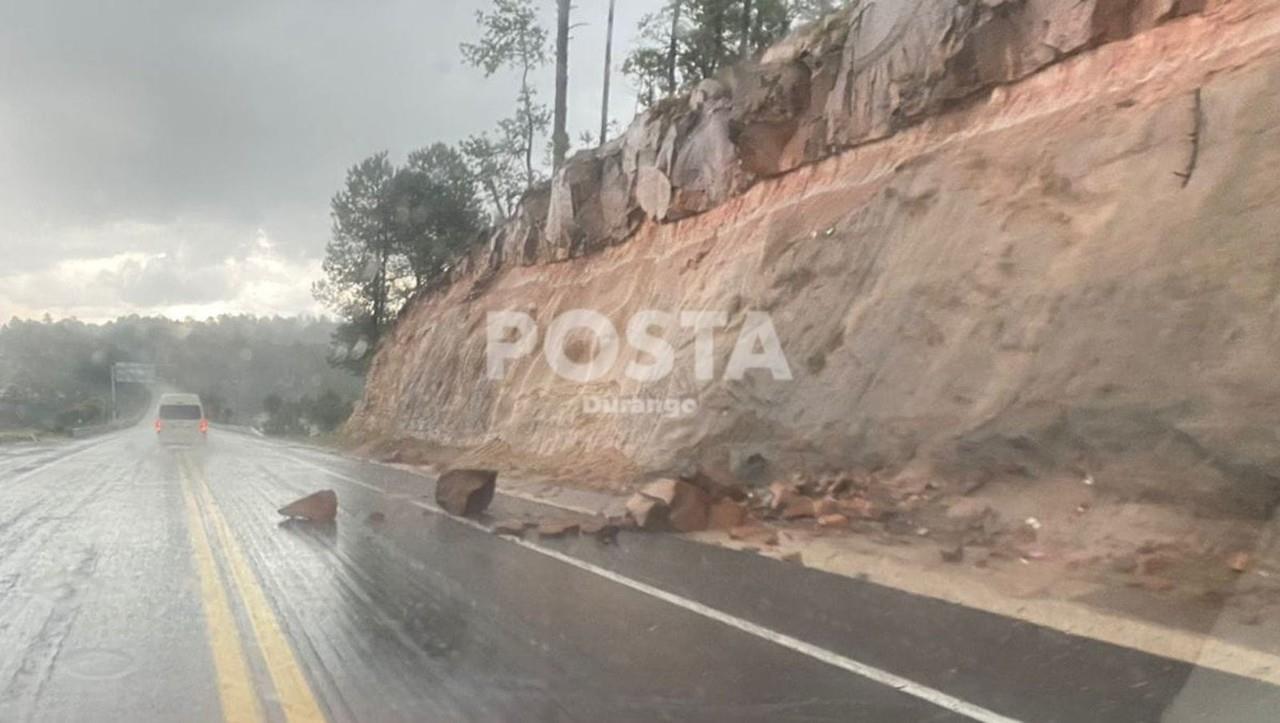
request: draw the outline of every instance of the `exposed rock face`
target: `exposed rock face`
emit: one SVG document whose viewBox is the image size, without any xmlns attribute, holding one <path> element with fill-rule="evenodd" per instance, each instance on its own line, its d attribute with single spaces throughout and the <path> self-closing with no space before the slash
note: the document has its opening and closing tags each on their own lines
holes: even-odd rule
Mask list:
<svg viewBox="0 0 1280 723">
<path fill-rule="evenodd" d="M 770 49 L 758 63 L 741 65 L 703 82 L 687 95 L 667 100 L 637 118 L 623 136 L 598 149 L 578 153 L 548 187 L 533 191 L 498 235 L 494 264 L 565 261 L 627 240 L 644 220 L 674 221 L 713 209 L 764 177 L 775 176 L 828 157 L 837 151 L 886 137 L 991 88 L 1017 81 L 1084 49 L 1128 37 L 1173 18 L 1203 10 L 1206 0 L 904 0 L 892 3 L 855 2 Z"/>
<path fill-rule="evenodd" d="M 708 470 L 767 479 L 780 469 L 840 466 L 971 481 L 1093 475 L 1100 490 L 1195 503 L 1208 512 L 1264 513 L 1280 487 L 1280 379 L 1275 372 L 1275 339 L 1279 337 L 1280 173 L 1280 13 L 1276 2 L 1143 0 L 923 1 L 850 8 L 772 49 L 761 64 L 726 74 L 639 117 L 623 138 L 575 157 L 547 191 L 545 221 L 535 193 L 495 239 L 492 256 L 464 265 L 460 282 L 414 302 L 380 350 L 349 432 L 361 439 L 409 438 L 433 446 L 501 451 L 502 463 L 555 473 L 570 461 L 604 479 L 615 469 L 669 470 L 693 460 Z M 715 334 L 715 378 L 698 377 L 693 334 L 677 327 L 666 335 L 675 347 L 674 371 L 659 382 L 636 382 L 624 373 L 626 363 L 650 358 L 626 343 L 608 373 L 585 385 L 555 375 L 538 348 L 492 380 L 486 374 L 486 313 L 507 310 L 528 312 L 544 335 L 555 316 L 576 307 L 600 310 L 624 336 L 627 320 L 642 309 L 724 311 L 729 324 Z M 790 364 L 791 381 L 753 370 L 742 380 L 726 378 L 727 359 L 750 312 L 767 312 Z M 591 412 L 591 399 L 696 399 L 693 414 Z"/>
</svg>

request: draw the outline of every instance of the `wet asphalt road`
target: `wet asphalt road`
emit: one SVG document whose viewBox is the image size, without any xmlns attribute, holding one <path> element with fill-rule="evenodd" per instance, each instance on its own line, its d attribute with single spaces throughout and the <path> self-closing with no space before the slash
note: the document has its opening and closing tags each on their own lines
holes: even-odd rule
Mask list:
<svg viewBox="0 0 1280 723">
<path fill-rule="evenodd" d="M 751 720 L 943 720 L 1003 716 L 1024 720 L 1275 720 L 1280 696 L 1269 686 L 788 564 L 666 536 L 628 535 L 609 548 L 588 539 L 538 542 L 550 554 L 511 543 L 430 510 L 430 481 L 404 472 L 217 430 L 204 450 L 165 450 L 142 428 L 63 446 L 14 448 L 0 453 L 0 721 L 45 720 L 217 721 L 222 720 L 498 721 Z M 274 509 L 296 497 L 328 486 L 342 500 L 338 522 L 328 527 L 282 524 Z M 499 497 L 497 516 L 527 512 L 531 504 Z M 878 672 L 920 684 L 902 691 Z"/>
</svg>

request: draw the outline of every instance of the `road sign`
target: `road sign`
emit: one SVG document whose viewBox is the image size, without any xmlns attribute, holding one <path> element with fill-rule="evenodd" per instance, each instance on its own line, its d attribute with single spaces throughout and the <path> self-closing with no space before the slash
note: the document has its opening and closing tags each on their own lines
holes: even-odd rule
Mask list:
<svg viewBox="0 0 1280 723">
<path fill-rule="evenodd" d="M 155 364 L 141 363 L 128 363 L 122 362 L 113 364 L 111 368 L 111 397 L 112 421 L 118 420 L 117 399 L 116 387 L 117 383 L 127 383 L 150 384 L 157 383 Z"/>
<path fill-rule="evenodd" d="M 156 382 L 156 369 L 154 364 L 136 363 L 115 363 L 113 367 L 113 377 L 116 382 L 149 384 Z"/>
</svg>

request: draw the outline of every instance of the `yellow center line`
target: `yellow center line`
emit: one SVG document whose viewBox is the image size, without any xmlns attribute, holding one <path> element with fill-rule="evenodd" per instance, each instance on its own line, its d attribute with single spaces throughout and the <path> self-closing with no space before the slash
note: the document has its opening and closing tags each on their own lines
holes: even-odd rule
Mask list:
<svg viewBox="0 0 1280 723">
<path fill-rule="evenodd" d="M 196 501 L 192 493 L 190 478 L 183 469 L 182 478 L 188 528 L 200 583 L 201 595 L 208 637 L 213 656 L 223 718 L 230 723 L 257 723 L 263 720 L 238 633 L 238 629 L 222 584 Z"/>
<path fill-rule="evenodd" d="M 220 510 L 209 492 L 207 480 L 195 464 L 190 466 L 202 507 L 209 514 L 214 531 L 229 567 L 233 581 L 247 612 L 255 638 L 271 677 L 279 701 L 287 720 L 293 723 L 322 722 L 326 719 L 278 622 L 265 594 L 257 582 L 249 564 Z"/>
</svg>

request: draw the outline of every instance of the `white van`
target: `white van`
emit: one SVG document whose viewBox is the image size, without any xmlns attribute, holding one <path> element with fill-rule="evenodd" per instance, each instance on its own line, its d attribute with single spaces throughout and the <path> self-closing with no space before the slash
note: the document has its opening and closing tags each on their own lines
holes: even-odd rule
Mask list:
<svg viewBox="0 0 1280 723">
<path fill-rule="evenodd" d="M 160 399 L 155 428 L 159 442 L 165 445 L 191 445 L 202 444 L 206 441 L 209 424 L 205 416 L 200 398 L 193 394 L 163 394 Z"/>
</svg>

